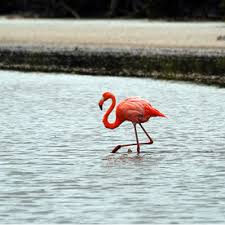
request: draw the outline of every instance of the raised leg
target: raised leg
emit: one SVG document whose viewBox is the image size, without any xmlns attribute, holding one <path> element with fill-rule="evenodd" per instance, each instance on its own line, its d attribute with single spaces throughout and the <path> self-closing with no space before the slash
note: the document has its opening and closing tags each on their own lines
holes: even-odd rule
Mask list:
<svg viewBox="0 0 225 225">
<path fill-rule="evenodd" d="M 148 137 L 149 141 L 150 142 L 140 143 L 138 142 L 137 135 L 136 126 L 134 126 L 135 128 L 135 132 L 137 143 L 127 144 L 121 145 L 117 145 L 112 151 L 112 153 L 116 153 L 120 148 L 125 147 L 133 146 L 138 145 L 139 147 L 139 148 L 137 147 L 138 154 L 140 153 L 140 145 L 146 145 L 153 144 L 153 141 L 149 134 L 147 132 L 141 124 L 139 122 L 139 124 L 146 135 Z"/>
<path fill-rule="evenodd" d="M 137 152 L 139 155 L 140 151 L 140 146 L 137 133 L 136 124 L 133 124 L 134 126 L 135 135 L 136 139 L 136 143 L 134 144 L 128 144 L 122 145 L 118 145 L 113 149 L 112 153 L 116 153 L 120 148 L 125 147 L 137 145 Z"/>
</svg>

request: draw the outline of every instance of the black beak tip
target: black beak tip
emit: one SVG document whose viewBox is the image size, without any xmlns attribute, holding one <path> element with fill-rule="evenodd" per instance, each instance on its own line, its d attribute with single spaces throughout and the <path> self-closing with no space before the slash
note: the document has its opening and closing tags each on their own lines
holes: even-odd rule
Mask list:
<svg viewBox="0 0 225 225">
<path fill-rule="evenodd" d="M 102 110 L 102 105 L 99 105 L 100 110 Z"/>
</svg>

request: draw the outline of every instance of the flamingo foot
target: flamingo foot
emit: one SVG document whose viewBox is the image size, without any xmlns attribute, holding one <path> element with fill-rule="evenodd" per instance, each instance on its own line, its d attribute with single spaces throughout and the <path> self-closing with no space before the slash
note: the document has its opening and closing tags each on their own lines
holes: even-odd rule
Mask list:
<svg viewBox="0 0 225 225">
<path fill-rule="evenodd" d="M 121 145 L 116 146 L 114 149 L 113 149 L 111 153 L 116 153 L 121 147 Z"/>
<path fill-rule="evenodd" d="M 140 147 L 138 145 L 137 149 L 137 153 L 139 156 L 140 152 Z"/>
</svg>

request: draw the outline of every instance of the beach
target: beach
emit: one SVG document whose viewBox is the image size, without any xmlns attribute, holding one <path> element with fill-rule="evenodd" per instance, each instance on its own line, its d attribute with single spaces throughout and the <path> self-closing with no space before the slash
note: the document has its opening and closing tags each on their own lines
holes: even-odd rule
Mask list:
<svg viewBox="0 0 225 225">
<path fill-rule="evenodd" d="M 104 75 L 136 76 L 167 79 L 185 80 L 211 84 L 225 85 L 225 42 L 224 38 L 225 34 L 225 27 L 223 22 L 171 22 L 140 20 L 72 20 L 22 19 L 18 20 L 0 19 L 0 69 L 7 69 L 25 70 L 34 71 L 63 72 L 83 74 Z"/>
</svg>

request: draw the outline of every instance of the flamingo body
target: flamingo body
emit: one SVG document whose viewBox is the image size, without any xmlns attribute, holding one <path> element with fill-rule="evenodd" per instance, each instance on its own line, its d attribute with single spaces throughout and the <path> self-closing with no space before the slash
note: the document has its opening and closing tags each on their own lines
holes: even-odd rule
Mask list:
<svg viewBox="0 0 225 225">
<path fill-rule="evenodd" d="M 165 116 L 157 110 L 152 107 L 150 103 L 146 100 L 142 99 L 138 97 L 131 97 L 124 100 L 119 103 L 116 109 L 116 116 L 120 118 L 121 121 L 129 121 L 133 123 L 144 123 L 148 121 L 151 117 L 158 116 Z"/>
<path fill-rule="evenodd" d="M 136 144 L 132 144 L 120 145 L 116 146 L 112 152 L 114 153 L 119 149 L 126 146 L 137 145 L 137 152 L 139 155 L 140 149 L 140 145 L 143 144 L 151 144 L 154 142 L 153 141 L 149 135 L 145 130 L 141 124 L 146 122 L 152 117 L 166 117 L 166 116 L 156 109 L 146 100 L 139 97 L 133 97 L 125 98 L 127 99 L 121 101 L 117 106 L 116 105 L 116 101 L 115 97 L 112 93 L 108 92 L 104 92 L 102 98 L 99 102 L 99 106 L 101 110 L 102 109 L 103 103 L 109 99 L 111 99 L 112 103 L 108 110 L 106 112 L 103 118 L 103 123 L 105 127 L 110 129 L 114 129 L 121 125 L 124 121 L 129 121 L 133 123 L 135 131 L 136 139 L 137 143 Z M 136 125 L 137 124 L 139 124 L 146 135 L 149 139 L 149 142 L 145 143 L 139 143 L 137 134 Z M 116 116 L 116 120 L 112 123 L 109 122 L 108 119 L 109 114 L 111 113 L 115 106 L 116 106 Z"/>
</svg>

